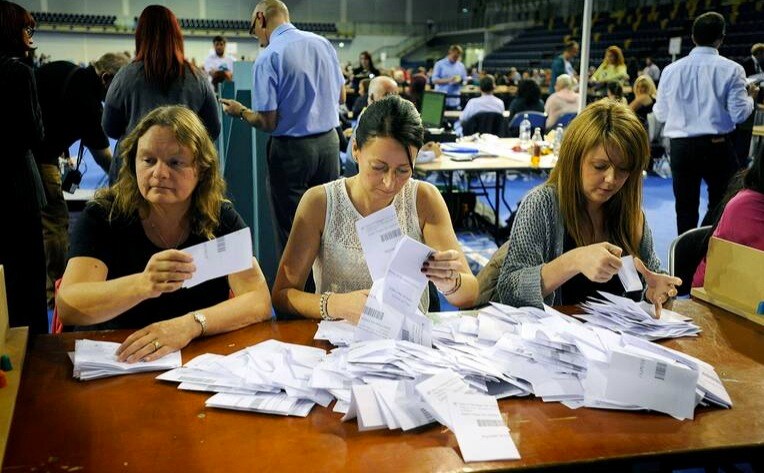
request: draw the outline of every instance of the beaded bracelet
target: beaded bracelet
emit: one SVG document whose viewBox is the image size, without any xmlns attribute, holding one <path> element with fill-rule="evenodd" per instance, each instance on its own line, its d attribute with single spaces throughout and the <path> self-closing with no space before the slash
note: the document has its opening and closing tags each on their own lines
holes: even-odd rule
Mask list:
<svg viewBox="0 0 764 473">
<path fill-rule="evenodd" d="M 329 296 L 333 294 L 332 292 L 328 291 L 321 294 L 320 299 L 320 315 L 323 320 L 334 320 L 328 313 L 328 308 L 327 308 Z"/>
<path fill-rule="evenodd" d="M 442 292 L 443 296 L 448 296 L 453 294 L 455 293 L 460 289 L 462 281 L 461 273 L 459 272 L 457 275 L 455 284 L 453 288 L 446 292 Z"/>
</svg>

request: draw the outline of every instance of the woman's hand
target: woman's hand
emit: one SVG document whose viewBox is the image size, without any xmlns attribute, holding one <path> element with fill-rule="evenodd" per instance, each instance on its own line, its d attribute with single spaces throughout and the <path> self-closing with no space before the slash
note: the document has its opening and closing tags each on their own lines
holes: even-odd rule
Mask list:
<svg viewBox="0 0 764 473">
<path fill-rule="evenodd" d="M 188 254 L 179 250 L 172 249 L 159 252 L 153 255 L 148 262 L 141 276 L 142 284 L 149 298 L 154 298 L 159 296 L 163 293 L 173 292 L 181 288 L 184 281 L 191 278 L 196 269 L 193 263 L 193 258 Z"/>
<path fill-rule="evenodd" d="M 433 253 L 423 264 L 421 270 L 429 280 L 433 282 L 438 290 L 443 293 L 447 293 L 454 290 L 459 281 L 460 275 L 464 270 L 459 252 L 455 250 L 447 250 Z"/>
<path fill-rule="evenodd" d="M 588 279 L 594 282 L 601 283 L 609 281 L 619 270 L 622 264 L 620 257 L 622 253 L 622 249 L 615 245 L 604 242 L 576 248 L 575 261 L 580 273 L 584 274 Z"/>
<path fill-rule="evenodd" d="M 185 347 L 190 341 L 201 333 L 201 327 L 189 314 L 176 318 L 154 323 L 130 335 L 120 346 L 117 351 L 118 361 L 131 363 L 139 361 L 152 361 Z"/>
<path fill-rule="evenodd" d="M 355 325 L 358 324 L 369 294 L 369 290 L 359 290 L 354 292 L 340 294 L 336 293 L 329 295 L 327 302 L 327 311 L 329 316 L 333 318 L 342 318 Z"/>
<path fill-rule="evenodd" d="M 677 291 L 676 286 L 683 284 L 680 278 L 653 272 L 648 269 L 640 259 L 634 258 L 635 266 L 637 270 L 645 279 L 647 286 L 645 296 L 648 301 L 654 304 L 654 309 L 655 317 L 659 319 L 662 306 L 665 303 L 671 298 L 677 296 Z"/>
</svg>

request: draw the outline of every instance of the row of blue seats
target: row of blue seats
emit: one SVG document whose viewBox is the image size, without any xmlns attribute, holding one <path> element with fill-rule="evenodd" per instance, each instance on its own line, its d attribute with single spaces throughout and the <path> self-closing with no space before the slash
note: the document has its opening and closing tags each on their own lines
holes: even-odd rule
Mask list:
<svg viewBox="0 0 764 473">
<path fill-rule="evenodd" d="M 78 14 L 58 13 L 36 12 L 32 12 L 32 15 L 35 19 L 37 23 L 44 24 L 87 26 L 113 26 L 116 19 L 115 15 L 96 15 Z"/>
<path fill-rule="evenodd" d="M 113 15 L 98 15 L 40 12 L 32 12 L 33 16 L 38 23 L 43 24 L 78 26 L 114 26 L 117 17 Z M 196 19 L 181 18 L 179 21 L 182 28 L 187 29 L 228 30 L 250 30 L 250 20 Z M 301 29 L 318 33 L 337 33 L 336 23 L 317 23 L 311 22 L 299 23 L 294 24 Z M 137 24 L 138 18 L 134 16 L 134 20 Z"/>
</svg>

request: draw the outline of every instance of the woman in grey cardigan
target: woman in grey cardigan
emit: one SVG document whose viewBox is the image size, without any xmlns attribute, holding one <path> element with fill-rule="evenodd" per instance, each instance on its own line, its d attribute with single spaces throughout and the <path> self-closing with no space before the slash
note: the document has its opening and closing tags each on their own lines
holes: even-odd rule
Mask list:
<svg viewBox="0 0 764 473">
<path fill-rule="evenodd" d="M 515 306 L 567 305 L 579 303 L 599 290 L 623 295 L 624 289 L 616 275 L 622 264 L 621 256 L 634 255 L 636 266 L 646 285 L 645 297 L 654 304 L 658 315 L 663 302 L 676 295 L 675 286 L 682 283 L 678 278 L 658 273 L 661 264 L 654 251 L 651 233 L 641 209 L 642 195 L 642 175 L 650 156 L 647 135 L 639 120 L 628 107 L 612 101 L 603 101 L 588 106 L 570 125 L 561 148 L 558 161 L 547 182 L 529 193 L 519 208 L 510 237 L 507 255 L 499 276 L 495 298 L 501 302 Z"/>
</svg>

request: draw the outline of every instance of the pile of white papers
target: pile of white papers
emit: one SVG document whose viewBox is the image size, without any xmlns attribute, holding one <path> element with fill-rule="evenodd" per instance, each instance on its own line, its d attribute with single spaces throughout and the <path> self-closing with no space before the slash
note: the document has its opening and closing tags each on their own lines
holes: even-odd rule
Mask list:
<svg viewBox="0 0 764 473">
<path fill-rule="evenodd" d="M 571 408 L 586 407 L 635 410 L 648 409 L 666 413 L 680 419 L 692 418 L 697 404 L 713 404 L 730 408 L 731 401 L 713 368 L 700 360 L 628 334 L 620 334 L 593 324 L 585 324 L 552 309 L 516 308 L 494 304 L 481 310 L 477 316 L 453 316 L 437 321 L 432 332 L 434 350 L 399 340 L 379 340 L 371 342 L 355 342 L 335 350 L 313 371 L 332 381 L 319 387 L 332 388 L 339 401 L 334 410 L 346 411 L 356 385 L 391 381 L 411 382 L 446 371 L 453 372 L 472 391 L 497 398 L 532 394 L 546 401 L 562 402 Z M 321 322 L 316 338 L 349 340 L 349 327 L 340 322 Z M 367 428 L 362 421 L 359 417 L 359 428 Z M 385 406 L 378 409 L 384 414 Z"/>
<path fill-rule="evenodd" d="M 180 383 L 178 389 L 219 393 L 206 400 L 206 406 L 212 407 L 284 415 L 306 416 L 316 403 L 327 407 L 334 398 L 327 390 L 311 388 L 308 384 L 314 368 L 326 357 L 326 351 L 317 348 L 268 340 L 229 355 L 205 354 L 196 357 L 183 366 L 162 374 L 156 379 Z"/>
<path fill-rule="evenodd" d="M 82 339 L 75 342 L 75 351 L 69 354 L 74 364 L 73 377 L 84 381 L 113 376 L 151 371 L 166 370 L 178 367 L 182 364 L 180 351 L 173 352 L 151 362 L 126 363 L 117 361 L 116 351 L 119 347 L 120 343 Z"/>
<path fill-rule="evenodd" d="M 580 306 L 587 312 L 575 316 L 592 324 L 621 333 L 632 335 L 649 340 L 654 340 L 687 336 L 696 336 L 700 331 L 699 327 L 690 322 L 691 319 L 668 309 L 662 309 L 659 319 L 654 318 L 654 306 L 646 301 L 637 303 L 630 299 L 599 291 L 601 299 L 592 298 Z"/>
</svg>

